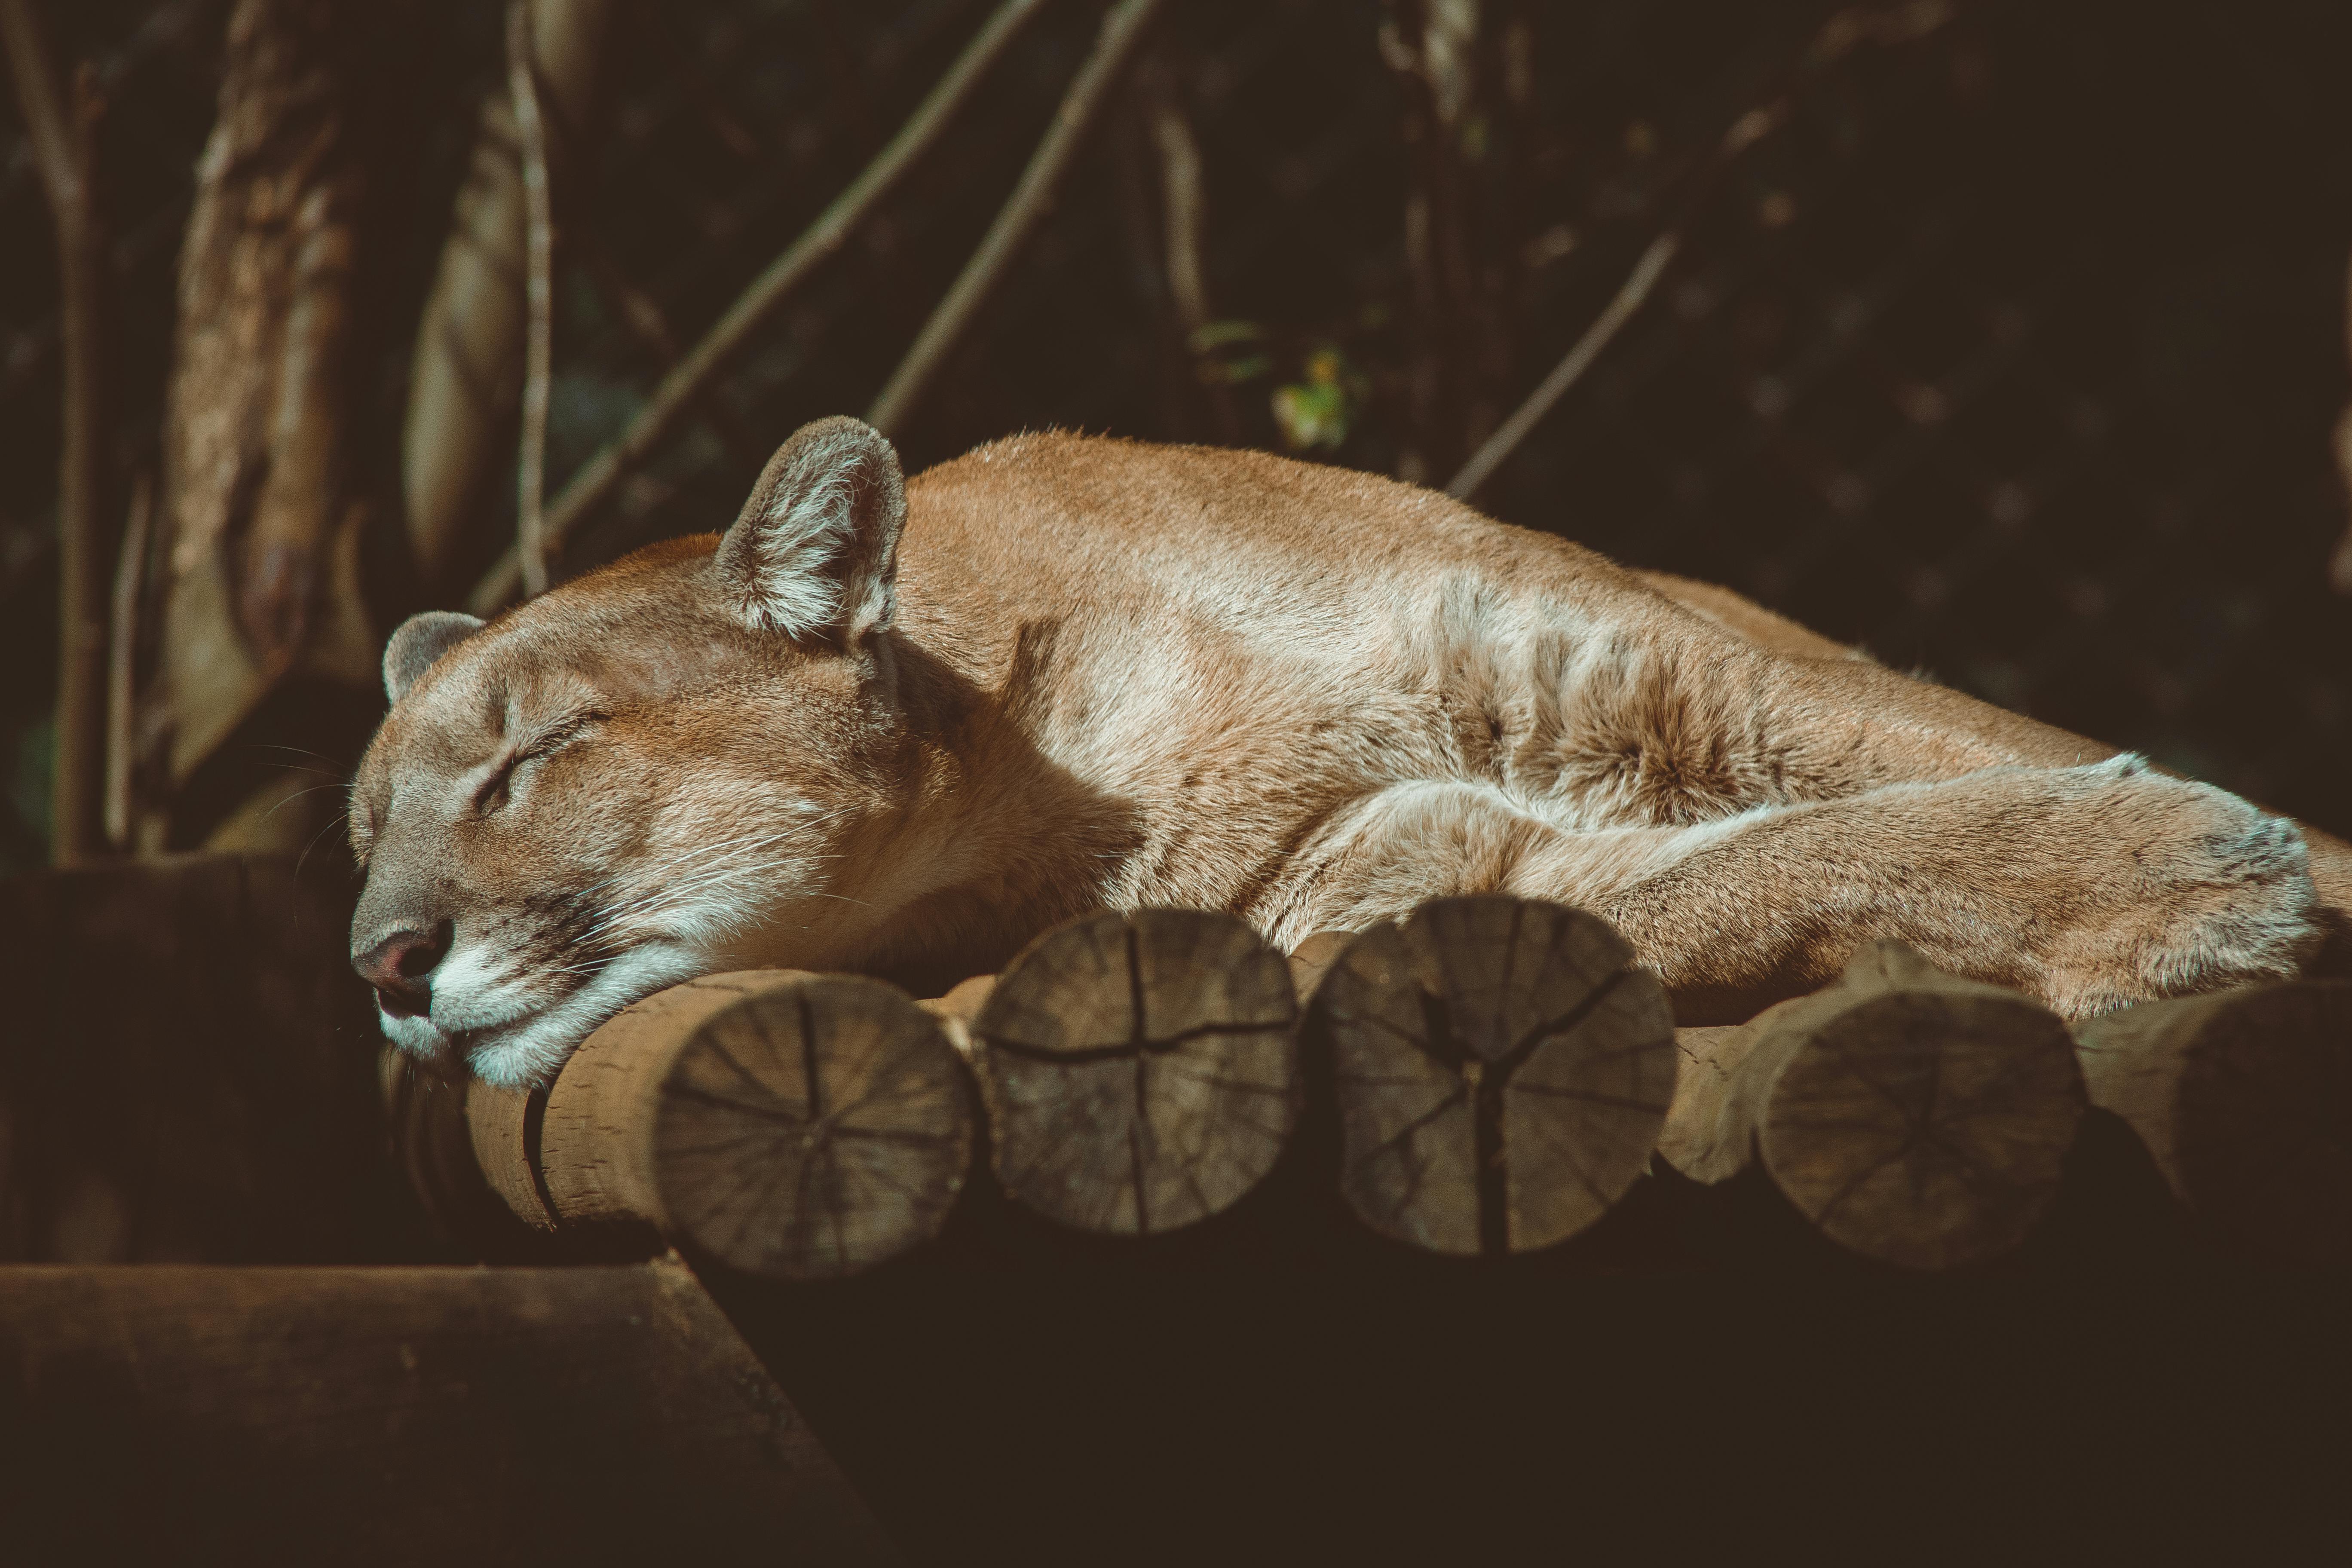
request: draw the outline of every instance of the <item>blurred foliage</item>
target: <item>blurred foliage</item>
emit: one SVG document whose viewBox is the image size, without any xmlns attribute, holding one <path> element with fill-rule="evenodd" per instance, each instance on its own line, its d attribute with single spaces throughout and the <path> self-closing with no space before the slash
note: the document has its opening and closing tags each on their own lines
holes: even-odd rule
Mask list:
<svg viewBox="0 0 2352 1568">
<path fill-rule="evenodd" d="M 2352 618 L 2320 580 L 2343 516 L 2326 432 L 2345 395 L 2342 270 L 2352 231 L 2352 8 L 2328 0 L 1980 0 L 1926 45 L 1855 56 L 1726 182 L 1651 305 L 1480 498 L 1498 517 L 1569 534 L 1626 561 L 1717 580 L 1898 663 L 2352 830 Z M 1213 342 L 1186 343 L 1122 208 L 1117 136 L 1104 134 L 901 442 L 911 468 L 1015 428 L 1061 426 L 1161 439 L 1214 439 L 1203 378 L 1227 388 L 1243 442 L 1390 472 L 1406 438 L 1409 324 L 1398 86 L 1378 52 L 1375 0 L 1192 0 L 1171 12 L 1169 43 L 1203 157 Z M 582 223 L 690 343 L 889 134 L 979 21 L 982 0 L 642 0 L 625 9 L 612 123 Z M 1531 385 L 1591 319 L 1664 217 L 1678 177 L 1822 23 L 1826 0 L 1595 0 L 1535 6 L 1534 97 L 1525 135 L 1512 378 Z M 748 355 L 719 394 L 740 426 L 772 441 L 808 417 L 865 407 L 1010 187 L 1092 36 L 1101 6 L 1059 4 L 1017 47 L 961 125 Z M 64 52 L 100 60 L 113 104 L 101 142 L 122 287 L 123 468 L 151 460 L 170 338 L 173 263 L 214 90 L 224 0 L 45 0 Z M 0 740 L 19 775 L 37 745 L 54 658 L 55 289 L 47 226 L 9 104 L 0 99 Z M 433 0 L 394 268 L 413 313 L 437 253 L 481 96 L 500 80 L 499 7 Z M 562 274 L 550 481 L 630 417 L 661 367 L 575 257 Z M 751 478 L 744 457 L 701 431 L 667 449 L 584 533 L 573 565 L 730 519 Z M 39 854 L 39 803 L 12 791 L 0 869 Z M 407 345 L 386 354 L 372 440 L 394 443 Z M 415 606 L 382 540 L 370 561 L 380 620 Z"/>
<path fill-rule="evenodd" d="M 1324 345 L 1307 353 L 1301 382 L 1277 387 L 1272 397 L 1272 411 L 1286 445 L 1295 451 L 1340 448 L 1370 391 L 1370 379 L 1349 364 L 1339 349 Z"/>
</svg>

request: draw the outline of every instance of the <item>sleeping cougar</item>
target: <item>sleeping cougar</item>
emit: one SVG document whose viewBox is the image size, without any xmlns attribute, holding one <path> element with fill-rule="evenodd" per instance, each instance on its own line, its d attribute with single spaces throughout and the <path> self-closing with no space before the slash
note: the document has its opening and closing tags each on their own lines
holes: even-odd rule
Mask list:
<svg viewBox="0 0 2352 1568">
<path fill-rule="evenodd" d="M 390 638 L 383 668 L 392 707 L 356 774 L 351 823 L 366 884 L 352 927 L 353 963 L 374 984 L 391 1039 L 504 1085 L 545 1081 L 593 1027 L 637 997 L 705 972 L 760 965 L 872 971 L 932 985 L 995 967 L 1044 927 L 1089 909 L 1185 904 L 1235 911 L 1286 948 L 1318 928 L 1362 928 L 1439 894 L 1496 889 L 1589 907 L 1621 929 L 1665 983 L 1683 1023 L 1728 1021 L 1832 978 L 1859 942 L 1895 936 L 1949 970 L 2021 988 L 2075 1018 L 2152 996 L 2296 973 L 2348 928 L 2352 847 L 2126 755 L 1886 669 L 1717 588 L 1628 572 L 1571 543 L 1496 523 L 1428 489 L 1265 455 L 1045 434 L 1001 440 L 904 483 L 894 448 L 854 419 L 808 425 L 776 452 L 730 531 L 654 545 L 488 624 L 448 612 L 416 616 Z"/>
</svg>

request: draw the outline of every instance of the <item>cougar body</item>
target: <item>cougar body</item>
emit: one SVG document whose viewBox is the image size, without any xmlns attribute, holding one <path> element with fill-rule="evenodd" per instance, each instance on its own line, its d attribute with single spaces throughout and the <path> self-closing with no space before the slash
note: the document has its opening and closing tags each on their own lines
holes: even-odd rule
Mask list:
<svg viewBox="0 0 2352 1568">
<path fill-rule="evenodd" d="M 781 448 L 730 532 L 656 545 L 484 625 L 446 614 L 410 621 L 386 648 L 389 713 L 355 781 L 352 840 L 369 875 L 352 940 L 396 1042 L 508 1083 L 544 1079 L 593 1025 L 637 996 L 702 972 L 756 964 L 871 971 L 931 985 L 996 967 L 1043 928 L 1094 908 L 1185 905 L 1234 910 L 1286 947 L 1319 928 L 1359 929 L 1441 894 L 1495 889 L 1588 906 L 1617 925 L 1665 983 L 1684 1023 L 1727 1021 L 1828 980 L 1864 940 L 1900 937 L 1945 967 L 2026 990 L 2075 1017 L 2154 996 L 2298 973 L 2352 921 L 2352 848 L 2105 747 L 1892 671 L 1716 587 L 1628 572 L 1570 542 L 1496 523 L 1428 489 L 1265 455 L 1045 434 L 1004 439 L 903 483 L 888 444 L 853 420 L 809 426 Z"/>
</svg>

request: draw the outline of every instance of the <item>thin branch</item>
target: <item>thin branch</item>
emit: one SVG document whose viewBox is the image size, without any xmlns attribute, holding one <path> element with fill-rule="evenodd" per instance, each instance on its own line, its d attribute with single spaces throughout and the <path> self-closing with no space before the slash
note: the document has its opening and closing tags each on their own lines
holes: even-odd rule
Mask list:
<svg viewBox="0 0 2352 1568">
<path fill-rule="evenodd" d="M 1105 17 L 1095 50 L 1081 68 L 1011 196 L 866 416 L 867 423 L 887 437 L 902 427 L 948 354 L 1046 208 L 1102 103 L 1118 81 L 1159 8 L 1161 0 L 1123 0 Z"/>
<path fill-rule="evenodd" d="M 984 76 L 1045 0 L 1004 0 L 891 142 L 793 244 L 759 276 L 679 364 L 669 373 L 625 431 L 585 462 L 547 510 L 541 539 L 550 552 L 558 551 L 574 529 L 674 433 L 709 387 L 816 266 L 837 251 L 880 200 L 941 134 Z M 484 575 L 470 595 L 469 605 L 477 614 L 492 615 L 511 602 L 521 584 L 519 554 L 511 550 Z"/>
<path fill-rule="evenodd" d="M 1638 311 L 1682 244 L 1680 226 L 1660 234 L 1646 249 L 1620 289 L 1565 356 L 1470 458 L 1447 485 L 1448 495 L 1465 500 L 1472 496 L 1580 378 L 1621 330 Z"/>
<path fill-rule="evenodd" d="M 110 607 L 110 630 L 107 675 L 103 824 L 106 841 L 117 854 L 133 850 L 132 780 L 134 772 L 138 623 L 154 510 L 153 475 L 143 470 L 134 481 L 128 521 L 117 559 Z"/>
<path fill-rule="evenodd" d="M 544 458 L 551 365 L 551 276 L 553 243 L 545 129 L 534 78 L 534 52 L 529 0 L 510 0 L 507 28 L 509 89 L 520 142 L 520 158 L 525 200 L 527 339 L 518 467 L 517 547 L 525 593 L 533 597 L 547 591 L 548 574 L 544 527 Z"/>
<path fill-rule="evenodd" d="M 1183 404 L 1204 400 L 1214 437 L 1222 445 L 1238 445 L 1241 432 L 1230 385 L 1221 374 L 1212 349 L 1202 347 L 1202 335 L 1216 318 L 1208 290 L 1205 255 L 1207 205 L 1203 156 L 1185 107 L 1181 74 L 1172 55 L 1164 49 L 1139 68 L 1135 87 L 1144 154 L 1152 161 L 1160 196 L 1160 268 L 1165 279 L 1165 302 L 1173 342 L 1172 357 L 1181 376 L 1176 392 Z M 1139 219 L 1148 240 L 1149 219 Z"/>
<path fill-rule="evenodd" d="M 1149 132 L 1159 156 L 1163 196 L 1166 264 L 1171 296 L 1180 322 L 1189 340 L 1212 320 L 1202 255 L 1205 217 L 1202 153 L 1174 83 L 1163 74 L 1152 83 L 1149 97 Z"/>
<path fill-rule="evenodd" d="M 95 72 L 86 63 L 77 74 L 69 98 L 30 0 L 0 0 L 0 42 L 5 42 L 16 98 L 56 227 L 64 343 L 62 443 L 58 500 L 59 580 L 59 668 L 55 720 L 51 809 L 52 857 L 60 865 L 94 858 L 104 849 L 108 579 L 105 571 L 104 447 L 109 437 L 105 295 L 109 267 L 107 241 L 94 188 L 94 133 L 101 105 Z"/>
<path fill-rule="evenodd" d="M 1468 460 L 1447 485 L 1446 493 L 1458 500 L 1470 499 L 1584 373 L 1643 305 L 1680 247 L 1688 226 L 1705 204 L 1721 175 L 1739 156 L 1789 120 L 1800 87 L 1867 41 L 1888 45 L 1913 41 L 1940 28 L 1955 16 L 1951 0 L 1900 0 L 1890 6 L 1854 6 L 1832 15 L 1782 77 L 1781 88 L 1764 103 L 1736 119 L 1692 175 L 1689 190 L 1676 216 L 1651 243 L 1610 302 L 1554 369 Z"/>
<path fill-rule="evenodd" d="M 592 226 L 584 222 L 560 229 L 562 240 L 614 310 L 622 324 L 652 360 L 657 372 L 666 374 L 677 363 L 682 352 L 666 312 L 656 300 L 632 279 Z M 731 457 L 750 471 L 757 471 L 774 449 L 772 444 L 761 443 L 725 400 L 712 396 L 702 403 L 699 412 Z"/>
<path fill-rule="evenodd" d="M 2352 501 L 2352 405 L 2346 406 L 2334 428 L 2332 444 L 2346 499 Z M 2337 594 L 2352 597 L 2352 523 L 2347 523 L 2347 531 L 2336 547 L 2326 571 L 2330 587 Z M 2347 353 L 2352 353 L 2352 268 L 2347 268 L 2346 292 L 2345 321 Z"/>
</svg>

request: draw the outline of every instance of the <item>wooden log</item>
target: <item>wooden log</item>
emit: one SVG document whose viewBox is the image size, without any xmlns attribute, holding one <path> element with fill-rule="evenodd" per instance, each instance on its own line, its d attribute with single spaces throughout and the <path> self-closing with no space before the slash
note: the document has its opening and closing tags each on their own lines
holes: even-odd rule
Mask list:
<svg viewBox="0 0 2352 1568">
<path fill-rule="evenodd" d="M 1192 1224 L 1224 1210 L 1266 1176 L 1290 1137 L 1304 1096 L 1294 1035 L 1297 1005 L 1284 959 L 1244 923 L 1223 914 L 1187 909 L 1091 914 L 1045 933 L 1017 956 L 986 994 L 971 1020 L 996 1172 L 1004 1188 L 1030 1208 L 1080 1229 L 1115 1234 L 1152 1235 Z"/>
<path fill-rule="evenodd" d="M 672 1258 L 634 1267 L 557 1268 L 0 1268 L 0 1516 L 7 1524 L 0 1556 L 13 1563 L 238 1561 L 256 1563 L 881 1563 L 897 1554 L 792 1403 L 689 1272 Z"/>
<path fill-rule="evenodd" d="M 1316 989 L 1358 933 L 1345 931 L 1329 930 L 1311 933 L 1290 952 L 1288 962 L 1293 985 L 1302 1008 L 1309 1002 Z"/>
<path fill-rule="evenodd" d="M 935 1237 L 965 1184 L 975 1148 L 975 1111 L 967 1070 L 936 1021 L 894 987 L 862 977 L 757 971 L 705 977 L 657 994 L 622 1012 L 583 1043 L 548 1091 L 533 1098 L 470 1084 L 464 1107 L 472 1148 L 489 1186 L 524 1225 L 592 1237 L 611 1227 L 649 1224 L 696 1255 L 772 1279 L 820 1279 L 858 1273 Z"/>
<path fill-rule="evenodd" d="M 2086 1105 L 2083 1081 L 2063 1023 L 2021 994 L 1943 973 L 1901 942 L 1879 942 L 1861 950 L 1838 982 L 1814 994 L 1779 1004 L 1745 1026 L 1680 1032 L 1685 1070 L 1657 1149 L 1662 1159 L 1693 1180 L 1716 1184 L 1759 1164 L 1797 1211 L 1830 1239 L 1872 1258 L 1928 1270 L 1980 1263 L 2015 1247 L 2055 1196 Z"/>
<path fill-rule="evenodd" d="M 1330 1049 L 1341 1127 L 1341 1188 L 1354 1212 L 1379 1233 L 1441 1253 L 1498 1255 L 1546 1247 L 1583 1231 L 1621 1198 L 1643 1170 L 1674 1090 L 1675 1054 L 1671 1010 L 1655 977 L 1635 967 L 1633 948 L 1596 916 L 1550 904 L 1482 895 L 1431 901 L 1402 923 L 1368 930 L 1348 945 L 1317 988 L 1308 1026 Z"/>
<path fill-rule="evenodd" d="M 2116 1113 L 2134 1129 L 2182 1205 L 2210 1237 L 2231 1247 L 2286 1261 L 2330 1266 L 2352 1260 L 2352 982 L 2314 981 L 2262 985 L 2144 1005 L 2079 1026 L 2075 1037 L 2091 1103 Z"/>
</svg>

